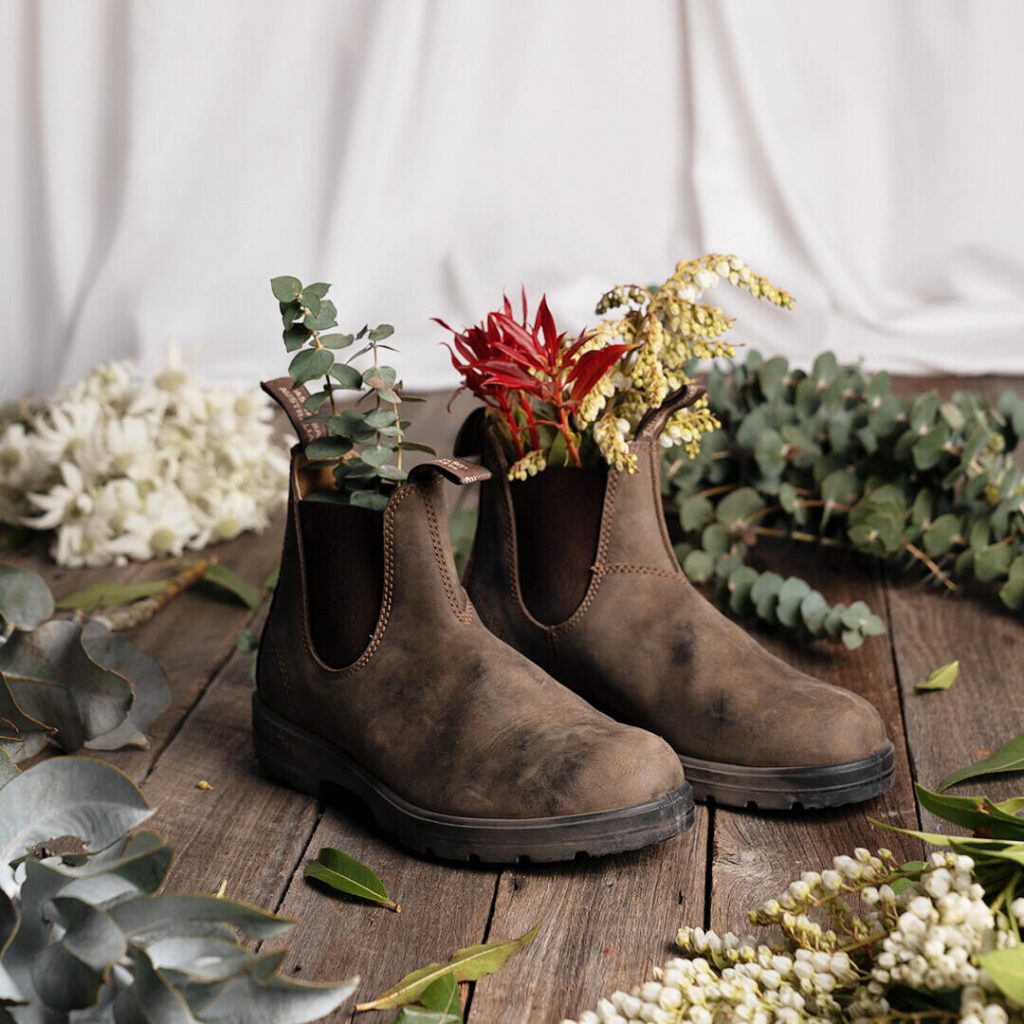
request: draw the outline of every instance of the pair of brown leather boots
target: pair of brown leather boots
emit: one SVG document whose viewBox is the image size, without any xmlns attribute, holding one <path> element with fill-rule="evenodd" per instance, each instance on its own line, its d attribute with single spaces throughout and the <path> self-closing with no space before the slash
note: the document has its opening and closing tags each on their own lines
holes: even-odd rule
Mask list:
<svg viewBox="0 0 1024 1024">
<path fill-rule="evenodd" d="M 797 672 L 765 651 L 693 589 L 677 564 L 662 511 L 657 440 L 666 419 L 694 396 L 679 392 L 643 421 L 632 444 L 640 468 L 633 474 L 610 469 L 549 469 L 525 481 L 509 483 L 506 459 L 482 409 L 471 415 L 459 434 L 456 456 L 479 456 L 481 464 L 447 456 L 415 467 L 391 495 L 384 513 L 316 499 L 332 486 L 330 474 L 295 449 L 280 578 L 260 646 L 253 714 L 257 757 L 267 773 L 313 795 L 328 783 L 363 800 L 383 830 L 420 853 L 488 862 L 550 861 L 636 849 L 666 839 L 691 825 L 694 795 L 742 808 L 827 807 L 866 799 L 887 790 L 893 778 L 893 750 L 877 711 L 860 697 Z M 460 585 L 449 546 L 443 480 L 462 485 L 482 482 L 479 522 L 464 585 Z"/>
</svg>

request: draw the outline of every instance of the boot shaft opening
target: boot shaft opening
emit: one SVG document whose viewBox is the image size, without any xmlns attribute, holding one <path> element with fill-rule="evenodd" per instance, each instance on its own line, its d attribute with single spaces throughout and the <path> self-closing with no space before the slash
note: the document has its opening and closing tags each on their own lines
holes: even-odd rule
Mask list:
<svg viewBox="0 0 1024 1024">
<path fill-rule="evenodd" d="M 558 624 L 570 618 L 585 598 L 597 552 L 607 477 L 605 467 L 567 468 L 549 467 L 536 475 L 510 484 L 516 527 L 519 583 L 524 603 L 532 616 L 545 625 Z"/>
<path fill-rule="evenodd" d="M 298 503 L 307 591 L 306 596 L 312 644 L 321 660 L 333 668 L 343 668 L 355 662 L 366 648 L 377 625 L 383 593 L 384 553 L 383 512 L 354 506 L 306 499 Z"/>
</svg>

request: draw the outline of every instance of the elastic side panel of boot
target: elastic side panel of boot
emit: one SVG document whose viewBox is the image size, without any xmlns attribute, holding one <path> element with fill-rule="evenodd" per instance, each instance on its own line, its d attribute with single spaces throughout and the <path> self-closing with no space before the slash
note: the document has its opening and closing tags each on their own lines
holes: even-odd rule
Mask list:
<svg viewBox="0 0 1024 1024">
<path fill-rule="evenodd" d="M 383 513 L 370 509 L 324 502 L 305 500 L 299 504 L 307 587 L 307 601 L 312 642 L 320 659 L 333 668 L 342 668 L 356 661 L 366 648 L 377 623 L 382 599 L 384 562 Z"/>
<path fill-rule="evenodd" d="M 607 474 L 603 468 L 562 468 L 550 467 L 528 479 L 510 483 L 515 518 L 520 589 L 527 608 L 538 621 L 547 625 L 561 623 L 570 617 L 582 602 L 590 582 L 590 571 L 596 560 Z"/>
</svg>

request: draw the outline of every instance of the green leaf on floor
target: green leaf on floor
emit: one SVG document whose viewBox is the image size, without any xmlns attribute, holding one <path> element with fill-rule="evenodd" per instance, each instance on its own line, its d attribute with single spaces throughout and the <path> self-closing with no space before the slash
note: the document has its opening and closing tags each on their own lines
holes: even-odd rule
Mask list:
<svg viewBox="0 0 1024 1024">
<path fill-rule="evenodd" d="M 261 594 L 258 588 L 254 587 L 243 580 L 227 567 L 221 563 L 212 563 L 200 582 L 200 586 L 209 585 L 229 594 L 250 610 L 257 608 L 261 600 Z"/>
<path fill-rule="evenodd" d="M 395 1024 L 462 1024 L 461 1003 L 457 984 L 452 974 L 447 972 L 431 984 L 421 995 L 418 1003 L 404 1006 Z"/>
<path fill-rule="evenodd" d="M 933 792 L 918 784 L 914 783 L 915 793 L 921 806 L 942 819 L 989 838 L 1010 840 L 1024 842 L 1024 819 L 1017 817 L 1015 812 L 1019 807 L 1019 800 L 1008 801 L 1004 804 L 996 803 L 983 796 L 955 796 Z"/>
<path fill-rule="evenodd" d="M 35 573 L 14 565 L 0 564 L 0 618 L 16 630 L 32 630 L 53 616 L 54 602 L 49 588 L 43 579 Z"/>
<path fill-rule="evenodd" d="M 57 601 L 56 608 L 60 610 L 76 610 L 88 613 L 100 608 L 124 606 L 161 593 L 167 585 L 167 579 L 130 583 L 98 582 Z"/>
<path fill-rule="evenodd" d="M 458 950 L 447 964 L 432 963 L 411 973 L 371 1002 L 357 1005 L 356 1011 L 401 1007 L 417 1001 L 432 984 L 448 972 L 456 982 L 477 980 L 499 970 L 509 958 L 532 942 L 540 928 L 538 923 L 528 932 L 519 938 L 475 945 Z"/>
<path fill-rule="evenodd" d="M 281 565 L 280 560 L 268 574 L 262 584 L 263 589 L 272 591 L 276 588 L 279 580 Z"/>
<path fill-rule="evenodd" d="M 957 660 L 937 668 L 930 673 L 926 679 L 914 684 L 914 691 L 918 693 L 944 690 L 948 690 L 957 679 L 959 672 L 959 661 Z"/>
<path fill-rule="evenodd" d="M 966 780 L 982 776 L 1005 773 L 1024 770 L 1024 732 L 1009 741 L 990 756 L 971 765 L 953 772 L 940 783 L 939 790 L 941 791 Z"/>
<path fill-rule="evenodd" d="M 988 974 L 997 987 L 1007 996 L 1018 1004 L 1024 1003 L 1024 947 L 1018 946 L 1009 948 L 992 950 L 979 956 L 979 964 Z"/>
<path fill-rule="evenodd" d="M 327 847 L 320 850 L 316 860 L 306 865 L 304 875 L 340 892 L 386 907 L 400 913 L 400 905 L 390 898 L 382 881 L 371 869 L 354 858 L 340 850 Z"/>
</svg>

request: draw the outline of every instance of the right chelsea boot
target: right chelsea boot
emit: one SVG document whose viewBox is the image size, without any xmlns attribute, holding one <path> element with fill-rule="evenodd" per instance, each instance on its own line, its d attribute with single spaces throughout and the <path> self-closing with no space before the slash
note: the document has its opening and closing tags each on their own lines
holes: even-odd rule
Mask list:
<svg viewBox="0 0 1024 1024">
<path fill-rule="evenodd" d="M 567 860 L 578 854 L 601 855 L 635 849 L 667 839 L 692 824 L 693 798 L 676 756 L 663 739 L 606 717 L 484 628 L 459 583 L 449 545 L 442 480 L 465 486 L 489 476 L 480 466 L 454 458 L 440 458 L 413 468 L 381 512 L 324 500 L 334 483 L 328 470 L 305 459 L 300 445 L 293 452 L 288 513 L 280 575 L 259 649 L 253 719 L 256 756 L 267 774 L 316 796 L 325 783 L 354 795 L 367 805 L 381 828 L 415 851 L 444 858 L 500 863 Z"/>
<path fill-rule="evenodd" d="M 662 735 L 678 753 L 698 799 L 711 798 L 722 804 L 776 809 L 831 807 L 872 798 L 892 786 L 895 754 L 877 709 L 854 693 L 806 675 L 768 653 L 747 632 L 716 609 L 688 582 L 673 551 L 662 509 L 659 436 L 670 414 L 697 399 L 704 390 L 693 387 L 673 394 L 641 420 L 630 448 L 637 460 L 635 473 L 606 467 L 546 469 L 527 480 L 511 482 L 503 443 L 490 417 L 481 408 L 470 415 L 456 442 L 456 453 L 480 455 L 492 475 L 482 486 L 478 528 L 465 576 L 467 590 L 485 625 L 580 695 L 618 719 Z"/>
</svg>

